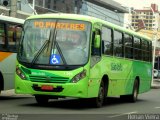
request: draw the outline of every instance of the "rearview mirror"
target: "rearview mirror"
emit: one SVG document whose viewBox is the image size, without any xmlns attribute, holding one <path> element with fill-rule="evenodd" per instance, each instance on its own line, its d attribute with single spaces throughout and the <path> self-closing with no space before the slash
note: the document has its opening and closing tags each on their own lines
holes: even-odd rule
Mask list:
<svg viewBox="0 0 160 120">
<path fill-rule="evenodd" d="M 100 35 L 96 35 L 94 41 L 94 48 L 100 48 Z"/>
</svg>

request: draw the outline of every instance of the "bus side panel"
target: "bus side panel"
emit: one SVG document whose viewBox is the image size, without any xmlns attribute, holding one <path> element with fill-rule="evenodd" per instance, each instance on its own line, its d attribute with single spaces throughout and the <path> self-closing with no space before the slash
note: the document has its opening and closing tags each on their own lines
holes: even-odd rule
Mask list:
<svg viewBox="0 0 160 120">
<path fill-rule="evenodd" d="M 90 97 L 95 97 L 98 95 L 98 91 L 101 79 L 102 79 L 104 75 L 107 75 L 109 79 L 108 92 L 107 96 L 115 96 L 120 95 L 131 94 L 132 92 L 134 78 L 133 80 L 133 68 L 132 61 L 123 59 L 106 56 L 103 56 L 100 62 L 98 62 L 95 66 L 91 68 L 90 72 L 89 87 L 89 91 L 88 93 Z"/>
<path fill-rule="evenodd" d="M 109 76 L 109 81 L 110 79 L 109 83 L 108 96 L 115 96 L 119 95 L 130 94 L 132 89 L 133 79 L 133 73 L 132 68 L 133 70 L 132 61 L 119 58 L 110 58 L 108 57 L 106 61 L 108 65 L 107 65 L 109 69 L 107 69 L 107 73 Z"/>
<path fill-rule="evenodd" d="M 0 63 L 0 70 L 2 73 L 4 80 L 4 90 L 13 89 L 14 87 L 15 70 L 16 68 L 16 53 L 10 53 L 4 52 L 0 52 L 0 54 L 1 58 L 4 58 L 2 59 L 0 59 L 1 60 Z"/>
<path fill-rule="evenodd" d="M 142 93 L 150 90 L 152 77 L 152 70 L 151 72 L 152 68 L 152 64 L 151 63 L 143 62 L 134 61 L 133 64 L 135 65 L 133 65 L 134 67 L 133 72 L 134 70 L 134 75 L 135 77 L 138 76 L 140 81 L 139 86 L 139 93 Z"/>
<path fill-rule="evenodd" d="M 150 63 L 145 62 L 135 61 L 124 59 L 117 58 L 113 59 L 109 59 L 108 57 L 107 63 L 109 63 L 111 67 L 107 72 L 107 73 L 109 76 L 110 82 L 109 80 L 109 85 L 108 96 L 112 96 L 123 95 L 132 94 L 134 83 L 134 82 L 137 76 L 139 79 L 139 93 L 141 93 L 146 92 L 150 90 L 152 75 L 152 70 L 151 72 L 152 66 L 152 64 Z"/>
</svg>

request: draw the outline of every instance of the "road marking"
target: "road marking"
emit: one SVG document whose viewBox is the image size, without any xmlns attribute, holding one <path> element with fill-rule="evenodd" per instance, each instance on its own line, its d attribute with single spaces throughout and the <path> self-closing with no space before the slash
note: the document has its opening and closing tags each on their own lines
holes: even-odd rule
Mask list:
<svg viewBox="0 0 160 120">
<path fill-rule="evenodd" d="M 122 116 L 126 115 L 133 114 L 137 113 L 137 111 L 133 111 L 135 112 L 124 113 L 116 115 L 110 116 L 108 117 L 111 118 Z"/>
<path fill-rule="evenodd" d="M 155 107 L 155 109 L 160 109 L 160 107 Z"/>
</svg>

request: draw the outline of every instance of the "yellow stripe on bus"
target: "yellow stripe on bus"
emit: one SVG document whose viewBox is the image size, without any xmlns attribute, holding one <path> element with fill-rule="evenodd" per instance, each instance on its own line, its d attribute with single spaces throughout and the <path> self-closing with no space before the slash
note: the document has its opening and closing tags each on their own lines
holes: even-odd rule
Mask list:
<svg viewBox="0 0 160 120">
<path fill-rule="evenodd" d="M 1 62 L 13 53 L 5 52 L 0 52 L 0 62 Z"/>
</svg>

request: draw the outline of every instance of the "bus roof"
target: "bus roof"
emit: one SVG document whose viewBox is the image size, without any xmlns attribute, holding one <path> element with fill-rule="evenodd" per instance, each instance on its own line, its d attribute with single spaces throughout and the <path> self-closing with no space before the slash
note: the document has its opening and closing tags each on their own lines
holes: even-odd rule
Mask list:
<svg viewBox="0 0 160 120">
<path fill-rule="evenodd" d="M 1 15 L 0 16 L 0 21 L 5 21 L 9 22 L 14 23 L 24 24 L 24 21 L 26 20 L 17 18 Z"/>
<path fill-rule="evenodd" d="M 55 18 L 66 19 L 81 20 L 90 22 L 94 24 L 95 23 L 101 23 L 113 29 L 119 30 L 120 31 L 124 31 L 122 32 L 126 33 L 142 38 L 146 39 L 150 41 L 151 41 L 151 38 L 142 34 L 136 32 L 132 30 L 127 29 L 118 25 L 105 21 L 98 18 L 93 17 L 84 15 L 74 14 L 58 13 L 54 13 L 52 14 L 48 14 L 34 15 L 27 18 L 27 19 L 31 19 L 46 18 Z"/>
</svg>

